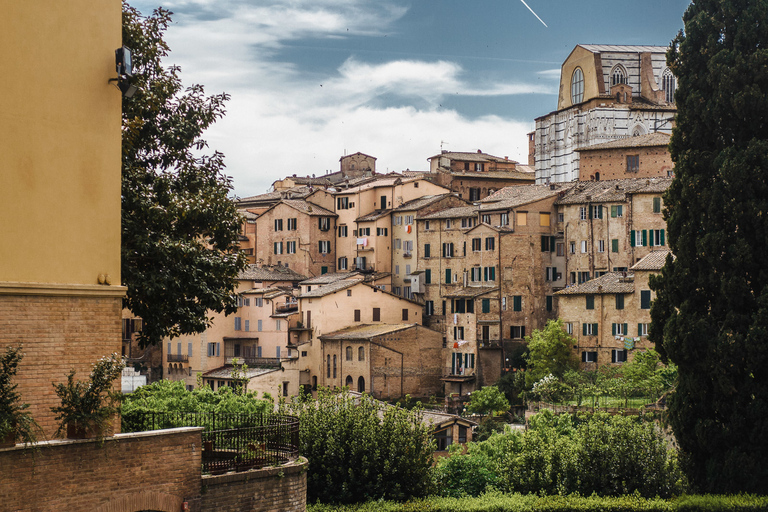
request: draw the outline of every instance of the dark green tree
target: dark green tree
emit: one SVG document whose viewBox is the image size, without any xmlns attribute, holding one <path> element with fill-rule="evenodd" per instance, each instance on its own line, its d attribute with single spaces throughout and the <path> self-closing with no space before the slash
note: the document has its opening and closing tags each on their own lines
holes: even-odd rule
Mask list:
<svg viewBox="0 0 768 512">
<path fill-rule="evenodd" d="M 684 30 L 672 41 L 667 60 L 679 83 L 675 97 L 678 111 L 669 151 L 675 164 L 675 178 L 665 197 L 665 211 L 671 248 L 677 259 L 669 258 L 661 274 L 650 282 L 658 297 L 652 307 L 652 338 L 661 353 L 679 367 L 676 391 L 669 401 L 669 417 L 680 446 L 685 467 L 693 484 L 705 492 L 768 492 L 768 267 L 768 31 L 768 3 L 764 0 L 695 0 L 684 14 Z"/>
<path fill-rule="evenodd" d="M 534 330 L 531 336 L 526 337 L 528 348 L 527 364 L 528 368 L 525 374 L 526 387 L 530 389 L 535 383 L 550 374 L 558 378 L 562 378 L 566 371 L 579 368 L 571 348 L 576 342 L 563 328 L 562 320 L 557 320 L 549 320 L 543 329 Z"/>
<path fill-rule="evenodd" d="M 158 7 L 149 17 L 144 17 L 134 8 L 123 2 L 123 44 L 133 50 L 134 83 L 139 88 L 133 97 L 123 99 L 122 178 L 122 282 L 128 289 L 124 305 L 145 321 L 140 341 L 145 345 L 159 342 L 163 337 L 200 332 L 210 324 L 210 311 L 230 313 L 236 311 L 236 277 L 246 264 L 245 257 L 237 250 L 241 219 L 229 194 L 232 189 L 231 179 L 223 174 L 223 155 L 217 152 L 209 156 L 201 154 L 208 144 L 201 138 L 203 131 L 224 115 L 225 94 L 206 96 L 201 85 L 183 88 L 178 66 L 165 67 L 161 61 L 171 52 L 163 37 L 171 19 L 171 12 Z"/>
</svg>

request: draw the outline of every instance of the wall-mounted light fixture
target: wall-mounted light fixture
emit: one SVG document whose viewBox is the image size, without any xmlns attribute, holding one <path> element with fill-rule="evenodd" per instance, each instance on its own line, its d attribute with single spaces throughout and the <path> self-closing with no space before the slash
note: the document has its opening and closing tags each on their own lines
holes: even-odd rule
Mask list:
<svg viewBox="0 0 768 512">
<path fill-rule="evenodd" d="M 130 78 L 133 77 L 133 73 L 131 53 L 131 49 L 124 46 L 115 50 L 116 71 L 119 77 L 108 80 L 111 82 L 117 82 L 116 86 L 121 90 L 123 97 L 127 98 L 131 98 L 139 88 L 135 85 L 130 83 Z"/>
</svg>

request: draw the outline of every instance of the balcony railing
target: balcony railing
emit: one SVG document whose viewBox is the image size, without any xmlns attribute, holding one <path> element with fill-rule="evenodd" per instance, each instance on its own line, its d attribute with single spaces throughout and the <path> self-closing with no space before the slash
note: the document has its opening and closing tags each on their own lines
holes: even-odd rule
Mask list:
<svg viewBox="0 0 768 512">
<path fill-rule="evenodd" d="M 298 301 L 288 301 L 284 303 L 279 303 L 275 305 L 275 310 L 281 312 L 289 311 L 293 309 L 297 309 L 298 307 Z"/>
<path fill-rule="evenodd" d="M 184 362 L 184 363 L 188 362 L 188 355 L 184 354 L 167 354 L 167 362 Z"/>
<path fill-rule="evenodd" d="M 171 428 L 197 426 L 205 428 L 202 434 L 202 472 L 210 474 L 219 474 L 231 471 L 244 471 L 286 463 L 298 459 L 299 433 L 299 420 L 295 416 L 271 414 L 244 414 L 177 412 L 155 412 L 133 411 L 122 415 L 122 432 L 148 431 Z"/>
<path fill-rule="evenodd" d="M 479 348 L 489 349 L 490 348 L 501 348 L 501 341 L 498 339 L 479 339 L 477 343 Z"/>
<path fill-rule="evenodd" d="M 248 356 L 233 356 L 228 358 L 228 362 L 233 362 L 229 359 L 237 359 L 238 364 L 244 364 L 252 368 L 279 368 L 280 364 L 281 358 L 272 358 Z"/>
<path fill-rule="evenodd" d="M 446 367 L 444 371 L 443 375 L 447 377 L 467 377 L 475 375 L 475 370 L 474 368 Z"/>
</svg>

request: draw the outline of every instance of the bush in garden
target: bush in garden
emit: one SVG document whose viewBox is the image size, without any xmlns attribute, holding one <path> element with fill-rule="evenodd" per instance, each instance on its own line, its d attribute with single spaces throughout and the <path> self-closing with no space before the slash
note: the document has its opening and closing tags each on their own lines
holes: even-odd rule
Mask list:
<svg viewBox="0 0 768 512">
<path fill-rule="evenodd" d="M 351 396 L 346 390 L 336 393 L 320 389 L 316 400 L 308 396 L 281 405 L 282 411 L 300 417 L 300 454 L 308 458 L 307 492 L 308 500 L 326 503 L 350 503 L 382 498 L 399 500 L 428 494 L 430 489 L 433 446 L 430 426 L 422 422 L 421 409 L 410 410 L 389 406 L 364 394 L 359 398 Z"/>
</svg>

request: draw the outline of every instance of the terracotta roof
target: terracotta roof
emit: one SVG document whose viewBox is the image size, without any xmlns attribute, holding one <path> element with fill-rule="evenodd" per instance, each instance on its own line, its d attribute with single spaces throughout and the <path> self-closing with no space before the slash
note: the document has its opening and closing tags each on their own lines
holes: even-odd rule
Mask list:
<svg viewBox="0 0 768 512">
<path fill-rule="evenodd" d="M 446 157 L 453 160 L 456 160 L 472 162 L 489 162 L 508 163 L 517 164 L 516 161 L 479 152 L 457 152 L 443 151 L 442 153 L 428 158 L 428 160 L 440 157 Z"/>
<path fill-rule="evenodd" d="M 311 216 L 330 216 L 337 217 L 337 214 L 314 204 L 301 199 L 285 199 L 280 202 L 285 204 L 303 213 L 305 213 Z"/>
<path fill-rule="evenodd" d="M 277 191 L 238 199 L 237 204 L 242 206 L 245 203 L 277 201 L 283 198 L 302 198 L 314 191 L 308 187 L 295 187 L 287 190 Z"/>
<path fill-rule="evenodd" d="M 579 285 L 568 287 L 555 293 L 555 295 L 576 295 L 599 294 L 626 294 L 634 292 L 634 274 L 630 271 L 625 278 L 622 272 L 610 272 L 598 278 L 593 279 Z"/>
<path fill-rule="evenodd" d="M 427 220 L 434 219 L 444 219 L 455 218 L 472 217 L 476 216 L 479 210 L 479 206 L 467 206 L 465 207 L 457 207 L 449 208 L 423 216 L 416 216 L 419 220 L 423 219 Z"/>
<path fill-rule="evenodd" d="M 356 222 L 368 222 L 377 220 L 381 218 L 389 215 L 392 211 L 390 208 L 385 210 L 376 210 L 366 215 L 364 215 L 356 219 Z"/>
<path fill-rule="evenodd" d="M 238 213 L 243 216 L 246 220 L 254 220 L 258 218 L 258 215 L 252 212 L 245 209 L 238 209 Z"/>
<path fill-rule="evenodd" d="M 553 196 L 557 196 L 561 191 L 567 190 L 572 186 L 572 183 L 555 183 L 550 185 L 526 185 L 506 187 L 481 200 L 480 210 L 482 211 L 513 208 Z"/>
<path fill-rule="evenodd" d="M 599 181 L 582 181 L 576 183 L 566 191 L 563 196 L 556 200 L 556 204 L 580 204 L 584 203 L 623 202 L 627 200 L 627 195 L 642 193 L 655 193 L 660 194 L 666 191 L 673 178 L 665 178 L 655 177 L 653 178 L 635 178 Z"/>
<path fill-rule="evenodd" d="M 376 160 L 377 158 L 367 154 L 360 152 L 356 152 L 354 153 L 340 157 L 340 161 L 341 161 L 352 156 L 359 155 L 365 156 L 373 159 Z"/>
<path fill-rule="evenodd" d="M 452 195 L 451 193 L 446 193 L 442 194 L 432 195 L 423 196 L 419 198 L 404 203 L 393 210 L 394 211 L 408 211 L 417 210 L 430 205 L 444 198 L 448 197 Z"/>
<path fill-rule="evenodd" d="M 474 286 L 476 287 L 470 286 L 468 287 L 463 287 L 456 291 L 448 293 L 444 293 L 443 296 L 447 298 L 473 298 L 492 292 L 500 290 L 498 287 Z"/>
<path fill-rule="evenodd" d="M 667 146 L 671 137 L 667 134 L 659 132 L 630 137 L 623 138 L 607 142 L 577 148 L 576 151 L 588 151 L 610 149 L 648 147 Z"/>
<path fill-rule="evenodd" d="M 322 297 L 354 286 L 363 281 L 362 277 L 359 279 L 341 280 L 320 286 L 300 295 L 299 298 L 313 298 Z"/>
<path fill-rule="evenodd" d="M 250 264 L 239 274 L 238 279 L 243 280 L 268 281 L 302 281 L 307 278 L 287 267 L 281 266 L 258 266 L 254 264 Z"/>
<path fill-rule="evenodd" d="M 629 53 L 641 53 L 645 52 L 656 53 L 662 53 L 666 54 L 668 48 L 665 46 L 637 45 L 616 45 L 594 44 L 581 44 L 577 45 L 593 53 L 609 52 L 622 53 L 622 52 Z"/>
<path fill-rule="evenodd" d="M 501 170 L 495 171 L 453 171 L 449 174 L 456 179 L 502 179 L 525 180 L 535 180 L 535 173 L 524 172 L 520 172 L 516 170 L 505 171 Z"/>
<path fill-rule="evenodd" d="M 319 336 L 323 340 L 364 340 L 379 336 L 412 328 L 418 324 L 364 324 L 357 325 L 329 333 Z"/>
<path fill-rule="evenodd" d="M 233 371 L 233 366 L 225 366 L 203 373 L 203 377 L 213 378 L 225 380 L 228 379 L 233 379 L 232 373 Z M 252 368 L 248 367 L 244 372 L 244 378 L 250 379 L 270 372 L 278 371 L 278 368 Z"/>
<path fill-rule="evenodd" d="M 655 250 L 651 252 L 630 268 L 633 270 L 661 270 L 665 264 L 667 255 L 672 252 L 666 247 L 665 249 Z"/>
<path fill-rule="evenodd" d="M 322 275 L 306 279 L 299 284 L 304 285 L 326 284 L 338 281 L 343 280 L 356 276 L 360 276 L 360 272 L 354 271 L 350 271 L 346 272 L 339 272 L 322 274 Z"/>
<path fill-rule="evenodd" d="M 253 295 L 259 295 L 277 293 L 283 293 L 287 294 L 291 292 L 278 287 L 271 286 L 273 287 L 257 288 L 253 288 L 239 293 Z"/>
</svg>

